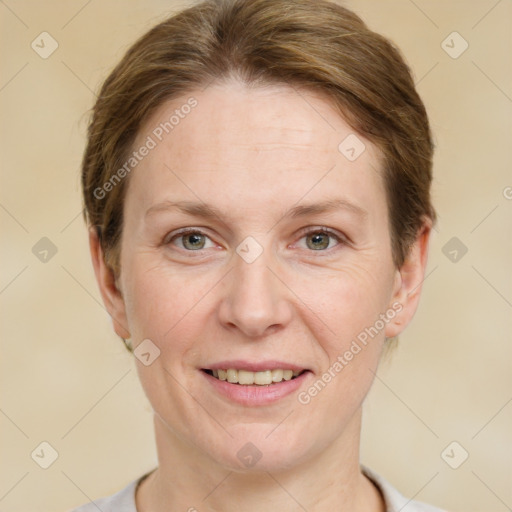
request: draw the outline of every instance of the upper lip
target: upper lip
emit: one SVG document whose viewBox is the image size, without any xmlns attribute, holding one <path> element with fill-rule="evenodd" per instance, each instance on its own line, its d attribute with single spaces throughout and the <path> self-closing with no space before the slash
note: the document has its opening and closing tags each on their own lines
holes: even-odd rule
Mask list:
<svg viewBox="0 0 512 512">
<path fill-rule="evenodd" d="M 213 370 L 217 370 L 221 369 L 225 370 L 230 369 L 242 370 L 254 372 L 259 372 L 267 370 L 274 370 L 279 369 L 297 371 L 302 371 L 307 369 L 303 366 L 287 362 L 273 360 L 271 361 L 263 361 L 253 362 L 242 360 L 231 360 L 227 361 L 222 361 L 214 363 L 203 369 Z"/>
</svg>

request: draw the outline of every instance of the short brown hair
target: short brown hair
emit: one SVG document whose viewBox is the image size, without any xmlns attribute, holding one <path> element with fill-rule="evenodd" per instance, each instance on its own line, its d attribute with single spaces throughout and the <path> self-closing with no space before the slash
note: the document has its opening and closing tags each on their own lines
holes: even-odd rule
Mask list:
<svg viewBox="0 0 512 512">
<path fill-rule="evenodd" d="M 88 130 L 88 141 L 82 164 L 82 183 L 86 222 L 97 229 L 106 261 L 117 274 L 119 270 L 119 246 L 123 223 L 123 206 L 128 178 L 120 180 L 106 194 L 103 187 L 125 163 L 141 126 L 163 102 L 185 94 L 199 87 L 233 77 L 248 85 L 291 84 L 323 93 L 354 130 L 375 144 L 382 151 L 394 265 L 400 268 L 426 217 L 435 222 L 435 212 L 430 199 L 433 145 L 426 109 L 415 89 L 411 73 L 398 50 L 384 37 L 370 30 L 358 16 L 344 7 L 325 0 L 206 0 L 164 20 L 136 41 L 105 81 L 98 96 Z"/>
</svg>

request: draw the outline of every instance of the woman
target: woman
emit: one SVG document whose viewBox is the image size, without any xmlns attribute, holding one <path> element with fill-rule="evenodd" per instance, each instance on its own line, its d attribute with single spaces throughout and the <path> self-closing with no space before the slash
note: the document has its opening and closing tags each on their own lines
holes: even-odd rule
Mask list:
<svg viewBox="0 0 512 512">
<path fill-rule="evenodd" d="M 417 307 L 425 271 L 430 231 L 436 219 L 430 196 L 433 145 L 426 113 L 401 54 L 383 37 L 370 31 L 355 14 L 331 2 L 306 0 L 207 0 L 162 22 L 137 41 L 106 80 L 94 108 L 83 163 L 82 181 L 93 265 L 102 295 L 117 333 L 134 353 L 141 382 L 153 409 L 159 466 L 115 495 L 77 510 L 170 511 L 277 510 L 434 511 L 439 509 L 405 499 L 380 476 L 359 464 L 361 409 L 384 350 L 410 321 Z"/>
</svg>

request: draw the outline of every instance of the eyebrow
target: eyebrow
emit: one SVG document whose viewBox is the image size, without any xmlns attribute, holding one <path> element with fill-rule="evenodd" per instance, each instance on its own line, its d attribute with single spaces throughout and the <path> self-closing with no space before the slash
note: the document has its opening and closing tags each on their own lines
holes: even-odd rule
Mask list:
<svg viewBox="0 0 512 512">
<path fill-rule="evenodd" d="M 303 217 L 309 215 L 316 215 L 331 212 L 335 210 L 346 210 L 364 219 L 368 216 L 368 211 L 357 205 L 345 199 L 338 198 L 315 203 L 295 206 L 285 213 L 284 217 L 297 218 Z M 164 201 L 150 207 L 145 214 L 146 218 L 157 213 L 172 210 L 177 210 L 183 213 L 193 216 L 206 219 L 210 219 L 214 218 L 221 219 L 225 217 L 222 211 L 212 205 L 200 202 L 186 201 Z"/>
</svg>

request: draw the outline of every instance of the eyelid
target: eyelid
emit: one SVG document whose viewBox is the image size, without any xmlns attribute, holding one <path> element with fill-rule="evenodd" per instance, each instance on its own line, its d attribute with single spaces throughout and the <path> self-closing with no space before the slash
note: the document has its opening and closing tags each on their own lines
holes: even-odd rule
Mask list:
<svg viewBox="0 0 512 512">
<path fill-rule="evenodd" d="M 321 232 L 326 233 L 342 241 L 348 239 L 344 235 L 333 229 L 325 226 L 310 226 L 303 228 L 299 231 L 300 236 L 304 236 L 308 234 Z"/>
</svg>

